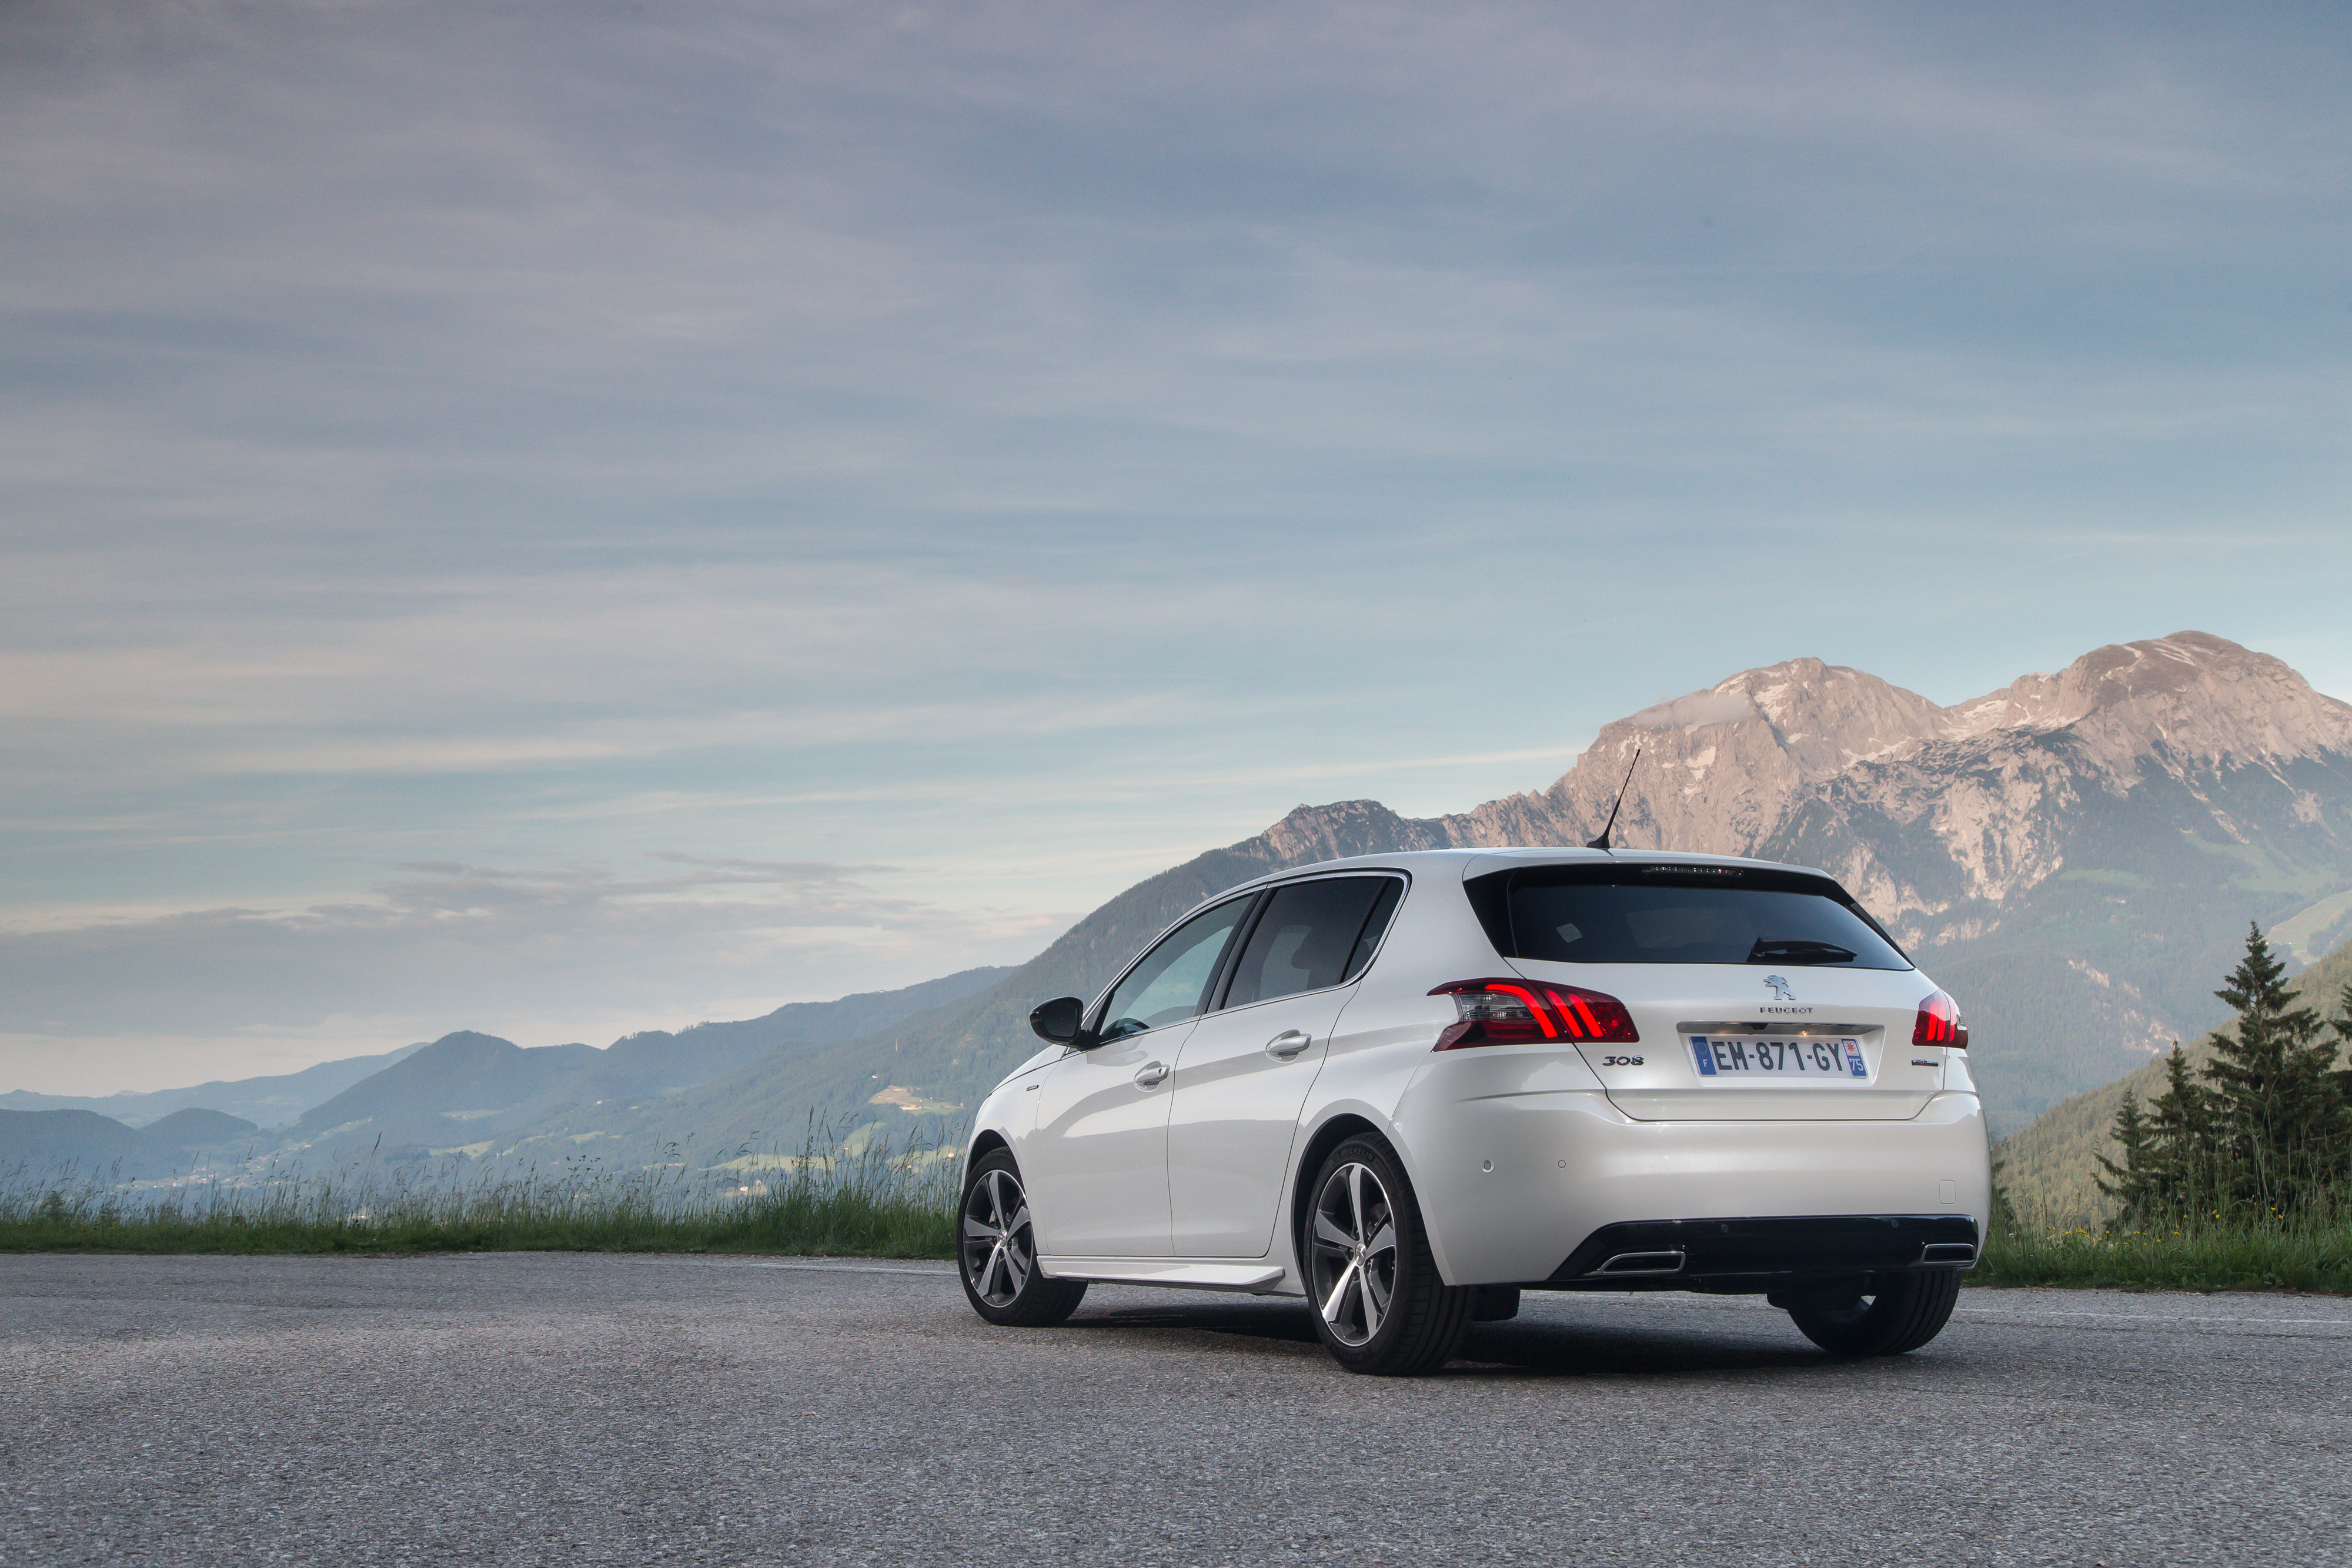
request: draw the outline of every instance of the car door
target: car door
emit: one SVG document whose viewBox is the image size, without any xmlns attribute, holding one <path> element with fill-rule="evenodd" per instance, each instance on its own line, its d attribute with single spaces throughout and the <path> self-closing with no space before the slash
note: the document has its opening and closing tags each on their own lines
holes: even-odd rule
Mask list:
<svg viewBox="0 0 2352 1568">
<path fill-rule="evenodd" d="M 1041 1252 L 1062 1257 L 1166 1256 L 1171 1250 L 1166 1154 L 1170 1096 L 1165 1089 L 1177 1056 L 1221 972 L 1227 949 L 1256 897 L 1244 894 L 1189 918 L 1136 961 L 1109 992 L 1093 1025 L 1101 1043 L 1069 1053 L 1041 1074 L 1036 1120 L 1016 1153 L 1024 1172 Z"/>
<path fill-rule="evenodd" d="M 1256 1258 L 1268 1252 L 1299 1113 L 1339 1019 L 1402 896 L 1404 883 L 1393 874 L 1316 878 L 1275 888 L 1243 938 L 1217 1008 L 1194 1024 L 1177 1055 L 1171 1087 L 1167 1151 L 1172 1252 L 1181 1257 Z"/>
</svg>

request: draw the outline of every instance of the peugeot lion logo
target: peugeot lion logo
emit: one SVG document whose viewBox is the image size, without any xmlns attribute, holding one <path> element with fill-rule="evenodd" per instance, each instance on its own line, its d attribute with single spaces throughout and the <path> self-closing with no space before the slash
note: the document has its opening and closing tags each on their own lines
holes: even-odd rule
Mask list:
<svg viewBox="0 0 2352 1568">
<path fill-rule="evenodd" d="M 1770 975 L 1763 977 L 1763 983 L 1772 988 L 1774 994 L 1772 999 L 1776 1001 L 1792 1001 L 1796 999 L 1786 977 L 1780 975 Z"/>
</svg>

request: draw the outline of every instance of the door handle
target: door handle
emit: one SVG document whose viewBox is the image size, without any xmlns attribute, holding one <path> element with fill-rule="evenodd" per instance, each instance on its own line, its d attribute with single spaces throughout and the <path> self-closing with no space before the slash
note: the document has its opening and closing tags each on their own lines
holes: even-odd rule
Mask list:
<svg viewBox="0 0 2352 1568">
<path fill-rule="evenodd" d="M 1306 1051 L 1312 1043 L 1312 1037 L 1304 1031 L 1294 1030 L 1285 1031 L 1268 1041 L 1265 1048 L 1266 1053 L 1279 1060 L 1288 1061 Z"/>
<path fill-rule="evenodd" d="M 1148 1063 L 1137 1071 L 1133 1081 L 1140 1087 L 1146 1089 L 1155 1088 L 1167 1078 L 1170 1070 L 1165 1064 L 1156 1061 Z"/>
</svg>

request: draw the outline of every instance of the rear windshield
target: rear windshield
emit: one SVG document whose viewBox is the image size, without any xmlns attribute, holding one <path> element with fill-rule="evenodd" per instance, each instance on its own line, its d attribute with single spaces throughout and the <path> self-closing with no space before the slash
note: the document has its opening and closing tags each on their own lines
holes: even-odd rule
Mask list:
<svg viewBox="0 0 2352 1568">
<path fill-rule="evenodd" d="M 1518 868 L 1470 880 L 1465 888 L 1498 952 L 1507 957 L 1581 963 L 1739 964 L 1901 970 L 1911 967 L 1885 933 L 1833 883 L 1817 876 L 1734 868 L 1650 867 L 1619 864 Z"/>
</svg>

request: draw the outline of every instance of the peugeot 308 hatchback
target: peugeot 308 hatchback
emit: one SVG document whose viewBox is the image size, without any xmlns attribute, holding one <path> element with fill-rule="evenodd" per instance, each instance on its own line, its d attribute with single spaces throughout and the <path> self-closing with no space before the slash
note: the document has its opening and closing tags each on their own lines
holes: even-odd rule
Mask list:
<svg viewBox="0 0 2352 1568">
<path fill-rule="evenodd" d="M 960 1265 L 969 1300 L 991 1322 L 1042 1325 L 1067 1316 L 1091 1280 L 1306 1296 L 1323 1343 L 1350 1370 L 1411 1374 L 1443 1364 L 1471 1321 L 1512 1316 L 1522 1290 L 1761 1292 L 1825 1350 L 1856 1356 L 1907 1352 L 1937 1333 L 1975 1258 L 1990 1198 L 1987 1137 L 1958 1009 L 1834 880 L 1814 869 L 1720 857 L 1593 850 L 1425 852 L 1336 862 L 1267 877 L 1213 898 L 1151 942 L 1092 1003 L 1062 997 L 1031 1015 L 1047 1047 L 996 1085 L 977 1112 L 961 1192 Z"/>
</svg>

